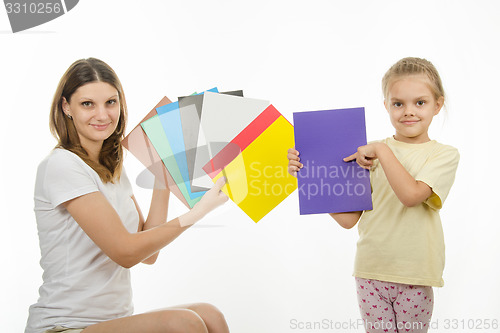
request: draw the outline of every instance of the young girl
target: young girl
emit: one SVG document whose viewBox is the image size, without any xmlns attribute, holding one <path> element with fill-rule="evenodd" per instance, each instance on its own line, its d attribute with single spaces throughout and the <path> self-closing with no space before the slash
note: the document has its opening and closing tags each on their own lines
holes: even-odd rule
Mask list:
<svg viewBox="0 0 500 333">
<path fill-rule="evenodd" d="M 207 213 L 228 199 L 220 190 L 224 182 L 218 183 L 187 213 L 166 223 L 169 198 L 169 189 L 154 189 L 148 217 L 144 219 L 133 195 L 131 185 L 123 168 L 122 140 L 127 117 L 125 97 L 118 77 L 108 65 L 98 59 L 91 58 L 75 61 L 61 78 L 53 100 L 50 117 L 50 129 L 59 142 L 55 149 L 39 164 L 35 187 L 35 210 L 42 258 L 40 262 L 44 272 L 39 301 L 30 307 L 26 333 L 71 332 L 95 333 L 100 332 L 209 332 L 228 333 L 228 327 L 222 313 L 212 305 L 202 303 L 179 306 L 174 308 L 132 316 L 133 309 L 129 268 L 141 262 L 151 264 L 155 262 L 159 251 Z"/>
<path fill-rule="evenodd" d="M 427 332 L 433 309 L 433 287 L 442 287 L 444 283 L 442 277 L 444 265 L 444 239 L 439 213 L 453 183 L 459 159 L 459 152 L 454 148 L 429 139 L 428 130 L 434 116 L 440 112 L 445 100 L 441 79 L 435 67 L 428 60 L 417 58 L 404 58 L 392 66 L 382 79 L 384 103 L 395 131 L 393 136 L 358 148 L 357 152 L 345 158 L 345 162 L 355 160 L 362 167 L 370 170 L 373 204 L 373 211 L 329 214 L 344 228 L 351 228 L 358 223 L 359 236 L 354 271 L 356 281 L 359 307 L 367 332 Z M 289 172 L 295 176 L 302 166 L 298 151 L 291 148 L 288 152 Z"/>
</svg>

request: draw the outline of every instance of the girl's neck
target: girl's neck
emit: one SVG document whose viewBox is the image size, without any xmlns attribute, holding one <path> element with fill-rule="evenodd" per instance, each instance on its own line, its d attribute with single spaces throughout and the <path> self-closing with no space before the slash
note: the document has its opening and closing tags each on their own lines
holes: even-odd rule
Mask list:
<svg viewBox="0 0 500 333">
<path fill-rule="evenodd" d="M 398 133 L 396 133 L 393 137 L 396 141 L 405 142 L 403 143 L 418 144 L 425 143 L 431 141 L 427 133 L 421 135 L 416 137 L 406 137 Z"/>
</svg>

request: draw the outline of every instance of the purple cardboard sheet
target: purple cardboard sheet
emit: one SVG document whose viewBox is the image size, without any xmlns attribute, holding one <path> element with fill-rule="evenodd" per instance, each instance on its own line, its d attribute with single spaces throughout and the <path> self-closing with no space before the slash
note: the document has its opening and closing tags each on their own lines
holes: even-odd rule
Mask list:
<svg viewBox="0 0 500 333">
<path fill-rule="evenodd" d="M 369 170 L 362 169 L 355 161 L 345 162 L 342 159 L 356 152 L 358 147 L 367 144 L 364 108 L 343 109 L 303 112 L 297 112 L 293 113 L 296 150 L 300 153 L 300 162 L 305 166 L 297 173 L 298 181 L 300 214 L 332 213 L 371 210 L 372 206 Z"/>
</svg>

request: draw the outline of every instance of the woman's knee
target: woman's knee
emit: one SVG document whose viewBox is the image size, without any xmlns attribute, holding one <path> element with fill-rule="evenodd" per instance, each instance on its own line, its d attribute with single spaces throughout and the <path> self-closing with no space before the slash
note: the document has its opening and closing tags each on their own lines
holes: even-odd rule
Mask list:
<svg viewBox="0 0 500 333">
<path fill-rule="evenodd" d="M 207 303 L 197 303 L 190 306 L 189 309 L 196 312 L 205 322 L 209 326 L 212 324 L 225 323 L 226 321 L 223 313 L 215 306 L 211 304 Z"/>
<path fill-rule="evenodd" d="M 112 332 L 139 332 L 162 333 L 208 333 L 208 329 L 204 321 L 195 311 L 187 309 L 166 309 L 115 319 L 90 326 L 83 331 L 91 333 Z"/>
<path fill-rule="evenodd" d="M 199 333 L 209 333 L 204 321 L 200 315 L 194 311 L 190 309 L 184 309 L 180 310 L 175 310 L 173 314 L 172 311 L 163 311 L 162 322 L 163 320 L 162 326 L 166 328 L 165 332 L 180 333 L 188 332 Z"/>
</svg>

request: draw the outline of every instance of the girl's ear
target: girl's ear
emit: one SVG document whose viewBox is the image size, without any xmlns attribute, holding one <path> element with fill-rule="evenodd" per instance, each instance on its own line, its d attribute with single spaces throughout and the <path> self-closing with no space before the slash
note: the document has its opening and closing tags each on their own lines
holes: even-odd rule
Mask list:
<svg viewBox="0 0 500 333">
<path fill-rule="evenodd" d="M 388 113 L 389 111 L 388 105 L 386 99 L 384 99 L 384 106 L 387 111 Z"/>
<path fill-rule="evenodd" d="M 444 104 L 444 96 L 440 96 L 436 102 L 436 108 L 434 114 L 435 115 L 437 115 L 440 111 L 442 108 Z"/>
</svg>

